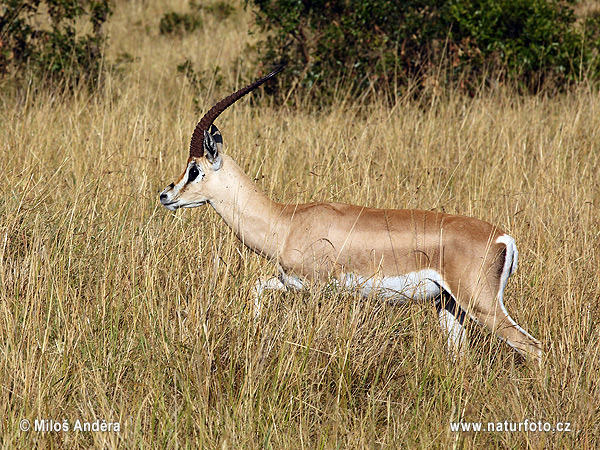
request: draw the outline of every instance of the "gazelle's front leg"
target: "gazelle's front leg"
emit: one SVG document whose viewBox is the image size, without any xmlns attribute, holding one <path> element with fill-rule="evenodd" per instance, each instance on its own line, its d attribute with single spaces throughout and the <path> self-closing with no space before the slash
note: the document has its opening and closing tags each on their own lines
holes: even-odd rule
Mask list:
<svg viewBox="0 0 600 450">
<path fill-rule="evenodd" d="M 286 286 L 282 282 L 279 277 L 259 277 L 255 283 L 253 288 L 254 310 L 254 316 L 255 320 L 259 318 L 261 310 L 261 299 L 262 295 L 265 290 L 287 290 Z"/>
<path fill-rule="evenodd" d="M 261 308 L 261 299 L 262 295 L 265 290 L 276 290 L 285 291 L 290 288 L 299 290 L 303 288 L 304 284 L 298 277 L 286 275 L 280 268 L 280 273 L 278 277 L 260 277 L 256 282 L 253 288 L 254 308 L 254 313 L 255 321 L 260 316 Z"/>
</svg>

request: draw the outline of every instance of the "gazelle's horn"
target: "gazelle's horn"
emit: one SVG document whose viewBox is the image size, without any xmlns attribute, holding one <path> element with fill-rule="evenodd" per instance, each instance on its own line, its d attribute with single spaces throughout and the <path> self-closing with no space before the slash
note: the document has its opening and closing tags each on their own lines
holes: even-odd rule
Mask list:
<svg viewBox="0 0 600 450">
<path fill-rule="evenodd" d="M 280 65 L 270 73 L 264 77 L 226 97 L 214 105 L 202 118 L 197 125 L 192 136 L 190 146 L 190 157 L 199 157 L 203 156 L 203 147 L 204 131 L 209 129 L 215 120 L 224 110 L 242 97 L 261 85 L 268 80 L 282 71 L 285 65 Z"/>
</svg>

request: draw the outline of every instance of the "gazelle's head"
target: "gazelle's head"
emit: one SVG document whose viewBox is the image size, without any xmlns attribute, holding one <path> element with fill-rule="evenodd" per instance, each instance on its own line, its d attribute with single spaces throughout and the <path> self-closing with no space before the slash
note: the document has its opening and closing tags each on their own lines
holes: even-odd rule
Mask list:
<svg viewBox="0 0 600 450">
<path fill-rule="evenodd" d="M 228 107 L 240 98 L 247 94 L 280 72 L 284 66 L 280 66 L 266 76 L 228 96 L 213 106 L 203 117 L 197 125 L 192 136 L 190 146 L 190 153 L 185 170 L 176 182 L 169 185 L 160 193 L 160 201 L 167 209 L 174 210 L 182 207 L 189 208 L 200 206 L 212 200 L 212 193 L 215 189 L 215 184 L 218 184 L 218 174 L 222 164 L 220 153 L 222 149 L 222 137 L 217 127 L 213 125 L 214 120 Z"/>
<path fill-rule="evenodd" d="M 199 156 L 192 145 L 185 170 L 176 182 L 169 185 L 160 193 L 160 203 L 171 211 L 182 207 L 191 208 L 203 205 L 211 200 L 211 192 L 210 185 L 214 184 L 215 175 L 217 175 L 222 163 L 220 153 L 222 146 L 222 137 L 216 126 L 211 125 L 209 131 L 202 129 L 202 139 L 201 143 L 203 151 Z"/>
</svg>

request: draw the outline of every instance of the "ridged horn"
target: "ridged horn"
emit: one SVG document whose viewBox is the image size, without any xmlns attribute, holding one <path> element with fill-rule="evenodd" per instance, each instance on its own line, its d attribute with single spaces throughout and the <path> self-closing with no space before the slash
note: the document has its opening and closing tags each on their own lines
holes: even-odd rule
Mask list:
<svg viewBox="0 0 600 450">
<path fill-rule="evenodd" d="M 190 157 L 199 157 L 203 156 L 203 145 L 204 133 L 213 123 L 216 118 L 228 107 L 238 100 L 276 75 L 284 69 L 284 64 L 273 70 L 271 73 L 226 97 L 214 105 L 202 118 L 198 123 L 191 138 L 190 149 Z"/>
</svg>

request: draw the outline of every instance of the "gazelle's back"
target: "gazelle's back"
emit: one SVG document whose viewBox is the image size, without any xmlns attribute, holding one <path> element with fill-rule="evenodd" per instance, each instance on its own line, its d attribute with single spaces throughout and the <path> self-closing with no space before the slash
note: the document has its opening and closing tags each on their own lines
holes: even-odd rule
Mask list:
<svg viewBox="0 0 600 450">
<path fill-rule="evenodd" d="M 486 250 L 469 248 L 464 242 L 465 232 L 477 235 L 477 242 L 494 243 L 504 232 L 488 223 L 463 216 L 431 211 L 369 208 L 346 204 L 322 202 L 285 206 L 285 213 L 292 215 L 289 235 L 286 241 L 280 263 L 283 269 L 311 278 L 321 273 L 344 271 L 367 277 L 376 273 L 382 276 L 394 276 L 428 268 L 433 268 L 441 272 L 444 268 L 444 260 L 461 253 Z"/>
</svg>

